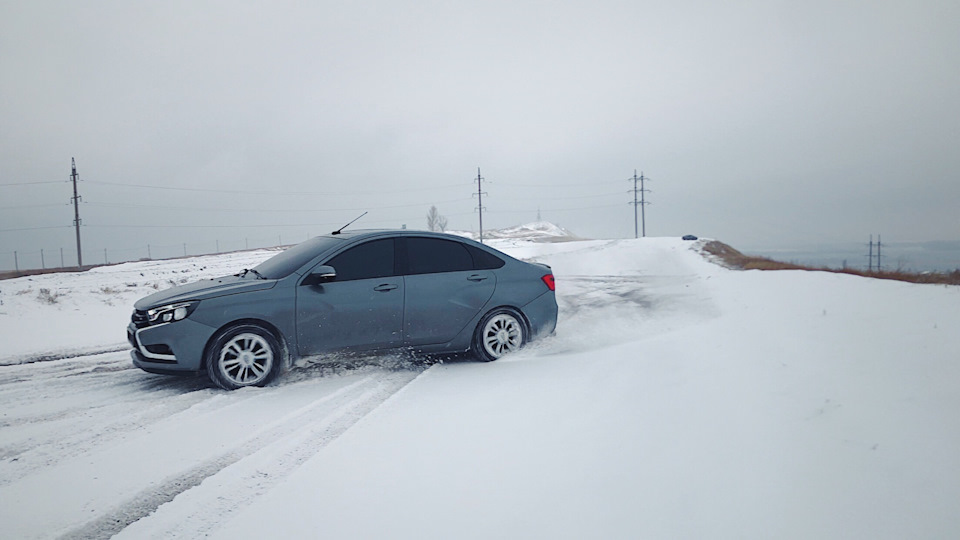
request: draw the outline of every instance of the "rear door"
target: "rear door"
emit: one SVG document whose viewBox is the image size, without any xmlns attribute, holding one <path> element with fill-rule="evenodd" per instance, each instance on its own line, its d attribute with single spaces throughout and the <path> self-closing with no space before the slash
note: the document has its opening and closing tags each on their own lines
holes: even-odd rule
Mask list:
<svg viewBox="0 0 960 540">
<path fill-rule="evenodd" d="M 491 297 L 497 284 L 495 274 L 490 270 L 475 270 L 473 258 L 469 250 L 463 243 L 452 240 L 423 237 L 408 237 L 401 240 L 405 245 L 404 285 L 405 289 L 404 344 L 411 346 L 441 344 L 451 341 L 478 313 Z"/>
<path fill-rule="evenodd" d="M 301 284 L 297 289 L 297 322 L 298 348 L 301 355 L 311 355 L 333 350 L 366 350 L 401 346 L 404 293 L 404 280 L 395 270 L 395 238 L 368 241 L 350 248 L 322 264 L 332 266 L 338 274 L 334 281 L 317 284 Z"/>
</svg>

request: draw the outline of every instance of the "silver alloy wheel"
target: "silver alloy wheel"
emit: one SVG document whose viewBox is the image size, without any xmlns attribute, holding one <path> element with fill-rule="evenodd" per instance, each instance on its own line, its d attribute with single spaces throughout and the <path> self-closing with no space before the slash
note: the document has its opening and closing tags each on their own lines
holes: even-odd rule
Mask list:
<svg viewBox="0 0 960 540">
<path fill-rule="evenodd" d="M 255 385 L 267 377 L 273 367 L 274 355 L 269 343 L 260 335 L 253 333 L 242 333 L 232 337 L 221 349 L 218 361 L 220 371 L 223 376 L 236 386 L 246 386 Z"/>
<path fill-rule="evenodd" d="M 519 349 L 523 342 L 523 326 L 517 318 L 507 313 L 500 313 L 489 320 L 484 327 L 481 338 L 485 352 L 494 359 L 499 358 L 508 353 Z"/>
</svg>

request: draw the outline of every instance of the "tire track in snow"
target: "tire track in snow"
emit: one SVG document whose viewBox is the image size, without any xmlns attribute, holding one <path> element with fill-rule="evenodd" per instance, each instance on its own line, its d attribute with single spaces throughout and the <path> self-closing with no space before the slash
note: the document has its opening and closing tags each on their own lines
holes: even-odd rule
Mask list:
<svg viewBox="0 0 960 540">
<path fill-rule="evenodd" d="M 0 417 L 0 486 L 9 484 L 61 461 L 91 452 L 133 432 L 175 415 L 218 394 L 209 388 L 210 384 L 199 378 L 171 378 L 150 375 L 128 367 L 130 358 L 124 354 L 112 353 L 39 365 L 15 366 L 0 368 L 0 373 L 6 375 L 8 371 L 23 372 L 24 378 L 15 384 L 0 386 L 0 399 L 4 404 Z"/>
<path fill-rule="evenodd" d="M 109 346 L 83 348 L 78 350 L 66 350 L 37 354 L 18 355 L 6 358 L 0 358 L 0 366 L 9 365 L 20 365 L 69 359 L 124 351 L 130 348 L 129 344 L 123 343 Z"/>
<path fill-rule="evenodd" d="M 75 422 L 68 416 L 56 416 L 43 419 L 42 431 L 31 425 L 24 426 L 28 433 L 14 441 L 3 440 L 0 450 L 0 487 L 16 481 L 42 469 L 62 461 L 95 451 L 100 447 L 127 436 L 132 432 L 173 416 L 211 398 L 212 392 L 191 392 L 148 405 L 140 404 L 131 409 L 131 402 L 119 402 L 89 409 L 87 417 L 97 415 L 97 420 L 86 419 L 82 422 Z"/>
<path fill-rule="evenodd" d="M 302 464 L 422 373 L 418 370 L 374 373 L 335 392 L 322 397 L 279 419 L 251 440 L 217 457 L 170 478 L 158 486 L 145 490 L 97 518 L 64 534 L 64 538 L 108 538 L 122 532 L 134 538 L 151 537 L 196 537 L 214 528 L 231 513 L 237 511 L 294 471 Z M 160 520 L 160 527 L 148 517 L 159 509 L 165 513 L 190 515 L 191 519 Z M 186 523 L 202 523 L 203 530 L 183 530 Z"/>
<path fill-rule="evenodd" d="M 708 319 L 717 316 L 718 312 L 702 282 L 696 275 L 654 275 L 635 273 L 608 275 L 581 275 L 556 273 L 558 282 L 557 295 L 559 314 L 556 335 L 542 341 L 532 343 L 520 356 L 527 354 L 548 355 L 587 351 L 627 342 L 641 340 L 681 328 L 681 324 L 688 324 L 693 313 L 696 318 Z"/>
</svg>

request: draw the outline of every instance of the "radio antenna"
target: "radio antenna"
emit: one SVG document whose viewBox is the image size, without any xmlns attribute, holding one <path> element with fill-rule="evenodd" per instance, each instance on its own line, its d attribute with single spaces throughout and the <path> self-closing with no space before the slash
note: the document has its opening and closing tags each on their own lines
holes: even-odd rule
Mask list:
<svg viewBox="0 0 960 540">
<path fill-rule="evenodd" d="M 333 235 L 337 235 L 341 234 L 342 230 L 344 229 L 358 220 L 367 214 L 369 212 L 365 212 L 339 229 L 330 233 Z"/>
</svg>

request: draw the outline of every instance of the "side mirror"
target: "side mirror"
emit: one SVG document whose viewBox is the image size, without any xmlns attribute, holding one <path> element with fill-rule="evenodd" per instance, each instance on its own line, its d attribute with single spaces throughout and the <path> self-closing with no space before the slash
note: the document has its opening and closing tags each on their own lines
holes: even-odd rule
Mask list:
<svg viewBox="0 0 960 540">
<path fill-rule="evenodd" d="M 319 266 L 313 269 L 313 270 L 302 283 L 304 285 L 315 285 L 332 281 L 336 279 L 336 271 L 332 266 Z"/>
</svg>

